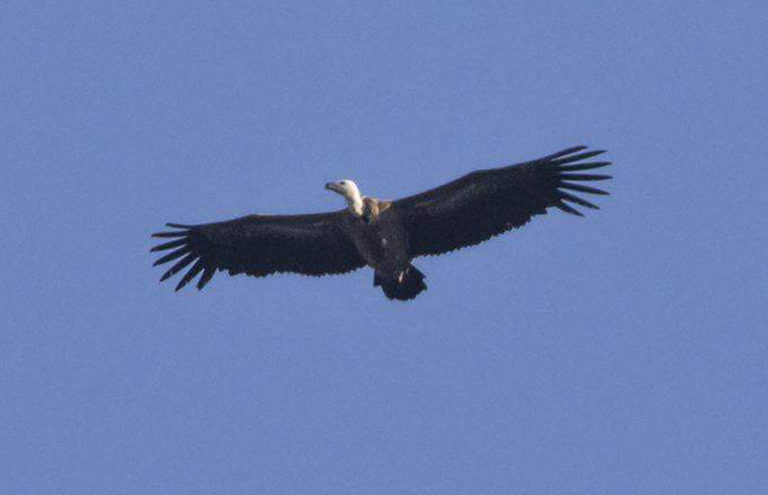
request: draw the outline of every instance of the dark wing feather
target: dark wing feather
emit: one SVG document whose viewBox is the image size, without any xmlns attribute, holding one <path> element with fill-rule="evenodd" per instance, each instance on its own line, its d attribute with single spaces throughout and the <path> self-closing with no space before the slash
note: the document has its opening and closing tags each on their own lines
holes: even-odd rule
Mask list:
<svg viewBox="0 0 768 495">
<path fill-rule="evenodd" d="M 290 272 L 315 276 L 344 273 L 364 266 L 365 262 L 358 253 L 351 239 L 346 235 L 342 225 L 344 210 L 339 212 L 307 215 L 283 216 L 268 216 L 252 215 L 228 221 L 201 225 L 166 224 L 177 231 L 154 233 L 153 237 L 175 239 L 154 247 L 151 251 L 174 250 L 155 261 L 155 266 L 181 258 L 161 276 L 162 281 L 178 273 L 194 262 L 178 283 L 176 290 L 181 289 L 202 271 L 197 287 L 201 289 L 209 282 L 217 270 L 227 270 L 231 276 L 242 273 L 259 277 L 279 272 Z"/>
<path fill-rule="evenodd" d="M 602 154 L 603 150 L 587 151 L 585 146 L 577 146 L 531 161 L 499 168 L 476 171 L 437 188 L 396 201 L 392 204 L 405 227 L 409 242 L 409 251 L 412 256 L 435 255 L 479 243 L 511 229 L 523 226 L 535 215 L 544 214 L 550 206 L 578 216 L 584 216 L 569 203 L 597 210 L 596 205 L 561 189 L 591 194 L 609 194 L 602 190 L 569 182 L 609 180 L 610 176 L 585 173 L 569 173 L 605 167 L 611 162 L 579 162 Z"/>
</svg>

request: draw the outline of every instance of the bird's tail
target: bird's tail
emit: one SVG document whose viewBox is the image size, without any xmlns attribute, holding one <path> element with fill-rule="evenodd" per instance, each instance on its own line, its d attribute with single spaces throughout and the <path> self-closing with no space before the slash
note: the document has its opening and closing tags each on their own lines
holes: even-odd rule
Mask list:
<svg viewBox="0 0 768 495">
<path fill-rule="evenodd" d="M 418 294 L 427 289 L 427 286 L 424 281 L 425 275 L 414 266 L 410 266 L 405 269 L 400 277 L 392 279 L 384 279 L 375 274 L 374 279 L 374 286 L 381 286 L 384 293 L 390 299 L 395 299 L 404 301 L 414 299 Z"/>
</svg>

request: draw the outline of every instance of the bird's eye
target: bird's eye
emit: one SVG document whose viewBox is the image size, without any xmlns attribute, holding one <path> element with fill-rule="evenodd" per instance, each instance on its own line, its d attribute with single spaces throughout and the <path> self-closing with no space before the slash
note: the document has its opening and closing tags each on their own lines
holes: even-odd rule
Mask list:
<svg viewBox="0 0 768 495">
<path fill-rule="evenodd" d="M 340 181 L 340 185 L 346 185 L 346 181 Z"/>
</svg>

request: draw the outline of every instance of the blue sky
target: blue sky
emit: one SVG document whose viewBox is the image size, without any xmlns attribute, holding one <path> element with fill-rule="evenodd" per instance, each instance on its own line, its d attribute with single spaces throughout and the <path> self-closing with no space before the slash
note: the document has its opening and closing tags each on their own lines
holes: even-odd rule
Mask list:
<svg viewBox="0 0 768 495">
<path fill-rule="evenodd" d="M 0 257 L 4 287 L 0 305 L 0 481 L 3 493 L 420 493 L 765 493 L 768 488 L 768 311 L 766 305 L 768 70 L 765 2 L 290 2 L 82 2 L 8 2 L 0 19 Z M 341 206 L 322 186 L 328 179 L 355 178 L 365 194 L 396 198 L 445 182 L 473 169 L 527 160 L 577 143 L 608 149 L 615 178 L 600 210 L 581 219 L 554 212 L 507 236 L 450 256 L 416 260 L 431 288 L 411 304 L 391 303 L 372 287 L 371 271 L 321 280 L 287 276 L 257 280 L 218 274 L 203 293 L 158 284 L 148 235 L 166 222 L 203 223 L 247 214 L 324 211 Z"/>
</svg>

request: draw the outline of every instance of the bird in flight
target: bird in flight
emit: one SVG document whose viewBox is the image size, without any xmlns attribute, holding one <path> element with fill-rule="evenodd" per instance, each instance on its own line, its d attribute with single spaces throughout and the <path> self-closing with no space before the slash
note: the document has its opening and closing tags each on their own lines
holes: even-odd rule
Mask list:
<svg viewBox="0 0 768 495">
<path fill-rule="evenodd" d="M 152 252 L 171 251 L 156 260 L 154 266 L 176 261 L 161 277 L 161 282 L 189 267 L 175 287 L 181 289 L 201 273 L 196 285 L 199 290 L 209 283 L 217 271 L 261 277 L 276 273 L 289 272 L 312 276 L 347 273 L 367 265 L 374 270 L 373 286 L 381 288 L 388 299 L 410 300 L 426 289 L 425 275 L 411 263 L 418 256 L 438 255 L 479 243 L 529 222 L 533 216 L 547 213 L 548 208 L 556 208 L 568 214 L 583 216 L 574 206 L 597 209 L 596 205 L 575 194 L 607 195 L 607 191 L 587 186 L 583 182 L 610 180 L 611 176 L 583 172 L 611 165 L 606 161 L 586 161 L 605 152 L 578 145 L 535 160 L 497 168 L 477 170 L 436 188 L 394 201 L 386 201 L 362 195 L 356 183 L 349 179 L 326 183 L 325 188 L 339 194 L 346 200 L 347 208 L 333 212 L 295 215 L 250 215 L 226 221 L 196 225 L 166 224 L 173 230 L 152 234 L 166 241 L 152 248 Z"/>
</svg>

